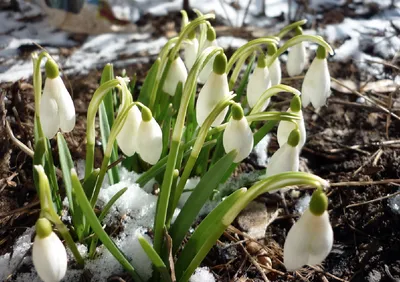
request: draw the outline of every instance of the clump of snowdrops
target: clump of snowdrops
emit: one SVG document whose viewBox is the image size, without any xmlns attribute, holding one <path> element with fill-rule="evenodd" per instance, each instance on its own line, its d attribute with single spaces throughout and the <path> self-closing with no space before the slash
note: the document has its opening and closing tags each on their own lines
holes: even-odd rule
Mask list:
<svg viewBox="0 0 400 282">
<path fill-rule="evenodd" d="M 320 264 L 331 251 L 333 235 L 327 212 L 328 200 L 323 190 L 329 183 L 315 175 L 299 172 L 299 154 L 306 140 L 306 134 L 301 107 L 310 103 L 315 107 L 322 107 L 330 93 L 330 80 L 326 57 L 333 50 L 321 37 L 301 34 L 304 21 L 293 23 L 274 36 L 255 39 L 238 48 L 229 59 L 218 45 L 215 31 L 209 21 L 215 16 L 196 11 L 198 17 L 190 22 L 183 11 L 182 28 L 178 36 L 169 40 L 163 48 L 148 73 L 139 93 L 133 93 L 135 78 L 115 77 L 111 63 L 104 68 L 100 85 L 93 95 L 87 111 L 85 175 L 83 179 L 78 178 L 67 144 L 62 133 L 72 131 L 75 124 L 75 111 L 73 101 L 61 78 L 57 63 L 45 52 L 33 56 L 35 104 L 34 178 L 41 205 L 41 212 L 36 224 L 36 235 L 33 246 L 33 263 L 40 277 L 45 281 L 60 281 L 67 271 L 67 257 L 65 248 L 53 229 L 63 238 L 78 264 L 85 265 L 77 248 L 76 241 L 89 246 L 89 259 L 95 257 L 99 240 L 111 252 L 135 281 L 143 281 L 131 263 L 124 255 L 124 250 L 118 249 L 100 224 L 112 205 L 126 190 L 118 191 L 98 216 L 94 211 L 103 181 L 107 177 L 111 185 L 119 182 L 119 165 L 142 174 L 137 181 L 141 187 L 154 178 L 160 183 L 152 244 L 140 237 L 140 243 L 154 265 L 153 278 L 157 281 L 187 281 L 223 232 L 250 202 L 263 193 L 274 192 L 289 186 L 311 186 L 315 188 L 309 207 L 289 232 L 284 247 L 284 264 L 290 272 L 307 264 Z M 240 162 L 247 158 L 255 145 L 277 124 L 278 150 L 270 159 L 265 176 L 249 188 L 241 188 L 229 195 L 210 213 L 202 220 L 190 236 L 188 232 L 204 204 L 213 196 L 219 185 L 227 180 Z M 305 76 L 301 91 L 281 83 L 280 55 L 290 48 L 287 64 L 289 76 L 301 74 L 306 66 L 305 40 L 318 44 L 316 55 Z M 68 199 L 72 225 L 67 227 L 59 218 L 62 208 L 57 177 L 50 144 L 51 138 L 56 138 L 61 166 L 63 186 Z M 271 97 L 286 92 L 294 94 L 287 112 L 266 111 Z M 195 174 L 202 178 L 175 219 L 171 220 L 188 179 Z M 101 168 L 94 168 L 95 120 L 98 113 L 103 155 Z M 46 78 L 42 92 L 41 62 L 44 58 Z M 292 30 L 295 35 L 282 44 L 281 39 Z M 238 78 L 245 66 L 244 74 Z"/>
</svg>

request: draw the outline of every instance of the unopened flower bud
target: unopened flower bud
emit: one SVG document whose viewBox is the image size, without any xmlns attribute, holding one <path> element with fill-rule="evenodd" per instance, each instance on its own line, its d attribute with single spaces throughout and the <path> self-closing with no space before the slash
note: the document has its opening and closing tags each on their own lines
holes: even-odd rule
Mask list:
<svg viewBox="0 0 400 282">
<path fill-rule="evenodd" d="M 247 87 L 247 99 L 248 103 L 251 108 L 255 106 L 259 99 L 266 90 L 271 87 L 271 83 L 270 76 L 268 67 L 266 65 L 266 61 L 265 57 L 262 53 L 258 60 L 257 65 L 252 74 L 250 75 Z M 261 110 L 262 112 L 268 105 L 271 99 L 268 99 L 264 104 Z"/>
<path fill-rule="evenodd" d="M 314 59 L 309 68 L 304 78 L 302 86 L 302 99 L 303 107 L 306 107 L 311 102 L 314 108 L 319 108 L 325 105 L 327 98 L 331 95 L 330 86 L 330 76 L 326 56 L 326 52 L 324 47 L 319 46 L 317 51 L 317 55 Z"/>
<path fill-rule="evenodd" d="M 171 96 L 174 96 L 179 82 L 181 82 L 183 87 L 185 83 L 188 75 L 187 70 L 181 58 L 179 56 L 172 62 L 165 80 L 163 86 L 163 91 Z"/>
<path fill-rule="evenodd" d="M 65 275 L 67 268 L 67 256 L 65 248 L 58 236 L 53 231 L 50 222 L 44 218 L 40 218 L 36 224 L 36 234 L 33 245 L 32 252 L 32 260 L 39 277 L 45 282 L 56 282 L 62 280 Z"/>
</svg>

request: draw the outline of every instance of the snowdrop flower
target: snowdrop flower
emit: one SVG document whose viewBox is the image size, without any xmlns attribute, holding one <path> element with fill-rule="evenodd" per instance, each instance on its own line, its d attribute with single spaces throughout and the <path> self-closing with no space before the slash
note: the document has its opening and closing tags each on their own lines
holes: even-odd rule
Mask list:
<svg viewBox="0 0 400 282">
<path fill-rule="evenodd" d="M 247 87 L 247 100 L 250 107 L 253 108 L 256 104 L 261 96 L 271 85 L 269 70 L 266 64 L 266 60 L 264 55 L 260 53 L 260 57 L 258 59 L 257 65 L 252 74 L 250 75 Z M 268 99 L 264 104 L 261 110 L 263 112 L 268 105 L 271 99 Z"/>
<path fill-rule="evenodd" d="M 281 75 L 282 77 L 281 71 L 281 67 L 280 63 L 279 58 L 276 58 L 269 67 L 270 78 L 271 82 L 271 86 L 273 86 L 277 85 L 281 83 Z M 269 46 L 268 44 L 267 57 L 267 61 L 277 50 L 277 48 L 275 44 L 270 44 Z"/>
<path fill-rule="evenodd" d="M 137 139 L 137 151 L 142 159 L 148 163 L 152 165 L 156 164 L 160 158 L 162 151 L 163 147 L 162 138 L 162 131 L 160 127 L 156 121 L 152 116 L 151 111 L 147 108 L 142 108 L 142 121 L 139 126 L 136 141 Z"/>
<path fill-rule="evenodd" d="M 325 194 L 319 189 L 313 193 L 309 207 L 295 224 L 293 225 L 288 234 L 284 246 L 284 264 L 287 270 L 292 271 L 300 268 L 304 265 L 308 264 L 312 265 L 319 264 L 325 259 L 332 249 L 333 241 L 333 232 L 327 211 L 328 204 L 328 200 Z"/>
<path fill-rule="evenodd" d="M 188 39 L 189 39 L 184 46 L 184 61 L 188 71 L 192 68 L 197 58 L 197 56 L 199 49 L 199 43 L 196 37 L 195 38 L 195 33 L 193 30 L 193 32 L 189 34 Z"/>
<path fill-rule="evenodd" d="M 330 86 L 330 76 L 326 56 L 326 52 L 324 47 L 319 46 L 317 50 L 317 54 L 315 58 L 311 64 L 304 78 L 302 86 L 302 101 L 304 108 L 311 102 L 314 108 L 318 108 L 325 105 L 327 98 L 331 95 Z"/>
<path fill-rule="evenodd" d="M 137 150 L 136 139 L 138 135 L 138 128 L 142 121 L 141 113 L 136 105 L 135 105 L 130 108 L 124 124 L 122 128 L 116 137 L 117 143 L 122 152 L 127 156 L 133 156 Z"/>
<path fill-rule="evenodd" d="M 223 144 L 226 154 L 236 149 L 237 154 L 234 160 L 235 163 L 238 163 L 250 155 L 253 147 L 253 135 L 250 127 L 248 123 L 246 118 L 244 117 L 243 110 L 239 103 L 235 103 L 232 107 L 232 116 L 227 125 L 223 134 Z"/>
<path fill-rule="evenodd" d="M 58 67 L 53 60 L 49 59 L 46 63 L 45 67 L 47 79 L 46 78 L 42 96 L 40 100 L 40 110 L 39 115 L 43 132 L 47 138 L 53 138 L 59 129 L 60 127 L 63 132 L 71 132 L 75 125 L 75 108 L 71 97 L 62 80 L 59 75 Z"/>
<path fill-rule="evenodd" d="M 214 57 L 209 60 L 200 73 L 198 77 L 198 82 L 202 84 L 204 84 L 208 79 L 208 78 L 212 72 L 213 68 L 213 63 L 216 57 L 215 55 Z M 213 46 L 218 46 L 216 39 L 216 35 L 215 31 L 213 27 L 209 26 L 207 32 L 207 38 L 202 49 L 199 53 L 199 54 L 207 48 Z"/>
<path fill-rule="evenodd" d="M 34 266 L 40 278 L 45 282 L 56 282 L 61 280 L 65 275 L 67 268 L 67 254 L 64 246 L 59 238 L 52 230 L 51 222 L 44 218 L 40 218 L 36 223 L 36 234 L 33 245 L 32 252 L 32 258 Z"/>
<path fill-rule="evenodd" d="M 225 74 L 227 61 L 225 54 L 221 53 L 216 56 L 213 65 L 213 71 L 209 76 L 206 82 L 202 88 L 198 96 L 196 107 L 196 117 L 198 125 L 201 126 L 205 120 L 219 102 L 228 96 L 229 96 L 229 89 L 226 72 Z M 223 121 L 229 108 L 225 108 L 217 117 L 212 124 L 212 126 L 219 126 Z"/>
<path fill-rule="evenodd" d="M 165 81 L 163 85 L 163 91 L 171 96 L 174 96 L 179 82 L 181 82 L 183 87 L 188 75 L 187 70 L 181 58 L 178 56 L 171 64 L 170 68 L 166 77 Z"/>
<path fill-rule="evenodd" d="M 287 69 L 289 76 L 293 77 L 294 76 L 301 74 L 304 69 L 306 62 L 306 52 L 304 44 L 304 42 L 301 42 L 301 43 L 294 45 L 289 51 L 287 62 Z"/>
<path fill-rule="evenodd" d="M 290 107 L 287 112 L 292 113 L 298 113 L 300 116 L 300 120 L 296 120 L 297 128 L 298 128 L 300 132 L 299 149 L 300 149 L 304 146 L 306 139 L 306 133 L 304 121 L 302 112 L 301 107 L 301 100 L 299 96 L 294 96 L 291 102 Z M 296 125 L 292 122 L 286 121 L 280 121 L 277 131 L 277 137 L 278 143 L 280 147 L 284 145 L 288 140 L 289 136 L 292 131 L 292 130 L 296 129 Z"/>
<path fill-rule="evenodd" d="M 266 174 L 266 178 L 280 173 L 291 171 L 298 171 L 299 167 L 299 147 L 297 146 L 300 140 L 300 131 L 296 129 L 290 133 L 287 143 L 284 143 L 274 154 L 270 159 L 268 164 Z"/>
<path fill-rule="evenodd" d="M 287 62 L 287 69 L 289 76 L 293 77 L 294 76 L 301 74 L 304 69 L 305 65 L 306 65 L 307 59 L 305 47 L 305 43 L 301 41 L 301 43 L 295 45 L 289 50 Z M 296 35 L 301 35 L 302 33 L 302 28 L 300 27 L 296 27 L 295 31 Z"/>
</svg>

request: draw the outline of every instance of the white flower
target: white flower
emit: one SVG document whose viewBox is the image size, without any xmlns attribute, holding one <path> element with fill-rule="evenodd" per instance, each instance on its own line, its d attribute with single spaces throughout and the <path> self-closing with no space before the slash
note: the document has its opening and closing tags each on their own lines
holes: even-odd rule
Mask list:
<svg viewBox="0 0 400 282">
<path fill-rule="evenodd" d="M 40 119 L 43 132 L 47 138 L 51 138 L 55 136 L 60 127 L 63 132 L 71 132 L 75 125 L 75 108 L 72 99 L 61 78 L 58 76 L 54 78 L 46 78 L 42 96 L 40 100 Z"/>
<path fill-rule="evenodd" d="M 269 160 L 266 173 L 266 178 L 280 173 L 291 171 L 298 171 L 299 167 L 299 146 L 292 146 L 286 143 L 279 148 Z"/>
<path fill-rule="evenodd" d="M 247 100 L 250 107 L 253 108 L 256 104 L 263 93 L 269 88 L 270 88 L 271 84 L 270 76 L 268 67 L 259 67 L 257 65 L 252 74 L 250 75 L 247 87 Z M 261 110 L 263 112 L 268 105 L 271 99 L 267 99 L 264 104 Z"/>
<path fill-rule="evenodd" d="M 198 38 L 194 38 L 184 44 L 184 61 L 188 71 L 192 68 L 197 58 L 198 48 L 199 50 L 199 43 L 197 39 Z"/>
<path fill-rule="evenodd" d="M 138 129 L 137 139 L 137 151 L 142 159 L 148 163 L 152 165 L 156 164 L 160 157 L 162 152 L 163 147 L 162 138 L 162 131 L 160 127 L 154 118 L 151 118 L 149 121 L 142 120 Z"/>
<path fill-rule="evenodd" d="M 306 64 L 306 60 L 307 60 L 305 47 L 304 42 L 301 42 L 301 43 L 294 45 L 289 51 L 287 62 L 287 69 L 289 76 L 293 77 L 294 76 L 301 74 Z"/>
<path fill-rule="evenodd" d="M 123 153 L 127 156 L 132 156 L 137 151 L 136 138 L 137 138 L 139 125 L 140 125 L 142 120 L 141 113 L 135 104 L 129 111 L 127 117 L 123 126 L 116 138 L 118 145 Z"/>
<path fill-rule="evenodd" d="M 281 75 L 282 77 L 281 71 L 281 67 L 280 63 L 279 58 L 278 58 L 273 61 L 274 62 L 270 65 L 269 69 L 271 84 L 272 87 L 281 83 Z M 267 57 L 268 59 L 268 56 Z"/>
<path fill-rule="evenodd" d="M 311 102 L 314 108 L 318 108 L 325 105 L 327 99 L 330 95 L 330 76 L 328 67 L 326 59 L 322 59 L 315 57 L 306 74 L 302 86 L 302 103 L 304 108 Z"/>
<path fill-rule="evenodd" d="M 223 134 L 223 144 L 226 154 L 233 150 L 237 150 L 237 154 L 234 160 L 235 163 L 238 163 L 250 155 L 253 147 L 253 135 L 250 127 L 248 123 L 246 118 L 244 116 L 239 120 L 231 118 L 228 123 Z"/>
<path fill-rule="evenodd" d="M 198 82 L 202 84 L 206 83 L 213 69 L 213 63 L 216 56 L 213 56 L 207 63 L 204 67 L 200 73 L 198 77 Z M 206 40 L 201 52 L 200 53 L 206 49 L 207 48 L 213 46 L 217 47 L 218 45 L 216 40 L 211 41 L 207 40 Z"/>
<path fill-rule="evenodd" d="M 168 94 L 172 96 L 174 96 L 176 91 L 177 86 L 179 82 L 182 82 L 182 87 L 186 81 L 188 73 L 186 68 L 181 58 L 178 56 L 171 64 L 163 86 L 163 91 Z"/>
<path fill-rule="evenodd" d="M 289 140 L 288 139 L 288 138 L 290 134 L 296 127 L 294 123 L 293 122 L 285 121 L 281 120 L 279 124 L 277 131 L 277 140 L 280 147 Z M 306 139 L 306 131 L 303 116 L 301 109 L 298 113 L 301 119 L 296 121 L 298 128 L 300 131 L 300 138 L 299 145 L 298 145 L 300 149 L 304 146 Z M 289 108 L 286 112 L 292 113 L 291 109 Z"/>
<path fill-rule="evenodd" d="M 228 96 L 229 96 L 229 88 L 226 73 L 220 74 L 216 74 L 213 70 L 209 77 L 199 93 L 196 106 L 196 117 L 198 125 L 201 126 L 205 120 L 219 102 Z M 225 108 L 217 117 L 212 124 L 212 126 L 219 126 L 223 121 L 228 111 L 228 108 Z"/>
<path fill-rule="evenodd" d="M 65 275 L 67 268 L 67 256 L 65 248 L 58 236 L 52 231 L 47 237 L 42 238 L 38 235 L 36 235 L 34 241 L 32 251 L 32 257 L 33 263 L 38 274 L 41 279 L 45 282 L 56 282 L 61 280 Z"/>
<path fill-rule="evenodd" d="M 284 264 L 287 270 L 291 271 L 298 269 L 307 264 L 313 265 L 321 263 L 327 256 L 331 250 L 333 243 L 333 231 L 329 221 L 329 217 L 326 210 L 321 216 L 314 215 L 308 208 L 297 222 L 293 225 L 288 234 L 284 246 Z"/>
</svg>

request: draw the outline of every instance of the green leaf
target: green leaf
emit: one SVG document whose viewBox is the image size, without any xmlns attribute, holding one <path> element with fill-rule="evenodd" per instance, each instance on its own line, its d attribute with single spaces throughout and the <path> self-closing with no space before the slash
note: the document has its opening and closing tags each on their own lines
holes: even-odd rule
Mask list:
<svg viewBox="0 0 400 282">
<path fill-rule="evenodd" d="M 72 220 L 76 233 L 80 242 L 85 236 L 85 219 L 84 215 L 81 210 L 79 205 L 76 200 L 76 196 L 73 190 L 70 172 L 72 168 L 74 168 L 73 160 L 72 160 L 69 149 L 65 140 L 62 134 L 58 132 L 57 137 L 57 143 L 58 145 L 60 162 L 63 175 L 63 180 L 67 197 L 69 204 L 69 208 L 71 212 Z"/>
<path fill-rule="evenodd" d="M 43 137 L 38 139 L 37 138 L 36 142 L 33 159 L 33 165 L 40 165 L 44 166 L 44 156 L 46 149 L 46 141 L 45 137 Z M 40 195 L 39 182 L 39 177 L 38 173 L 36 169 L 33 169 L 33 174 L 35 187 L 38 195 Z"/>
<path fill-rule="evenodd" d="M 152 262 L 156 269 L 161 275 L 163 279 L 162 280 L 162 281 L 167 282 L 172 282 L 171 276 L 170 276 L 168 268 L 166 266 L 163 261 L 154 249 L 146 239 L 142 236 L 138 236 L 138 239 L 140 244 L 147 255 Z"/>
<path fill-rule="evenodd" d="M 99 221 L 102 222 L 104 218 L 105 218 L 113 204 L 126 192 L 128 188 L 126 187 L 117 192 L 104 207 L 99 217 L 98 218 Z M 94 257 L 95 252 L 98 241 L 98 239 L 97 235 L 94 235 L 91 242 L 89 252 L 89 257 L 92 258 Z"/>
<path fill-rule="evenodd" d="M 225 222 L 222 220 L 225 215 L 235 203 L 237 201 L 246 193 L 246 188 L 241 188 L 229 196 L 222 202 L 203 220 L 185 245 L 175 265 L 176 277 L 177 275 L 177 281 L 182 282 L 188 281 L 194 271 L 198 267 L 209 251 L 230 223 Z"/>
<path fill-rule="evenodd" d="M 113 92 L 111 89 L 105 96 L 99 107 L 99 116 L 100 130 L 102 142 L 103 152 L 107 151 L 106 150 L 111 128 L 114 122 L 114 113 Z M 104 69 L 102 75 L 100 84 L 103 84 L 108 81 L 114 79 L 114 75 L 113 68 L 112 64 L 107 64 Z M 118 168 L 119 167 L 115 166 L 107 171 L 110 185 L 112 185 L 119 182 L 119 177 Z M 118 158 L 118 151 L 116 142 L 115 141 L 111 155 L 109 164 L 115 162 Z"/>
<path fill-rule="evenodd" d="M 98 168 L 94 170 L 93 170 L 89 176 L 84 180 L 82 185 L 86 196 L 87 198 L 91 198 L 97 182 L 98 176 L 100 172 L 100 169 Z"/>
<path fill-rule="evenodd" d="M 71 169 L 71 178 L 72 184 L 76 193 L 77 198 L 82 210 L 85 214 L 88 222 L 95 233 L 110 252 L 133 278 L 138 281 L 143 281 L 129 262 L 123 253 L 119 249 L 103 229 L 97 217 L 92 208 L 90 203 L 86 197 L 85 193 L 74 169 Z"/>
<path fill-rule="evenodd" d="M 231 165 L 236 155 L 236 151 L 233 151 L 223 157 L 205 174 L 189 197 L 171 228 L 169 232 L 173 242 L 173 254 L 177 251 L 186 234 L 196 218 L 201 209 L 212 194 L 213 190 L 217 188 L 226 171 Z"/>
<path fill-rule="evenodd" d="M 158 70 L 160 66 L 160 59 L 158 58 L 153 64 L 148 73 L 143 83 L 138 99 L 138 101 L 144 104 L 145 105 L 149 105 L 150 100 L 150 96 L 152 87 L 154 84 Z"/>
<path fill-rule="evenodd" d="M 238 87 L 236 92 L 237 96 L 235 98 L 236 101 L 239 102 L 241 101 L 241 97 L 242 97 L 244 93 L 248 82 L 249 76 L 251 72 L 254 62 L 255 62 L 256 54 L 253 54 L 247 67 L 240 83 L 239 87 Z M 241 106 L 244 107 L 244 105 Z"/>
<path fill-rule="evenodd" d="M 52 194 L 52 198 L 55 205 L 57 209 L 57 213 L 61 215 L 62 208 L 62 204 L 59 192 L 59 188 L 53 159 L 52 154 L 50 143 L 48 139 L 46 137 L 46 150 L 44 156 L 45 158 L 44 169 L 49 178 L 50 185 Z"/>
</svg>

